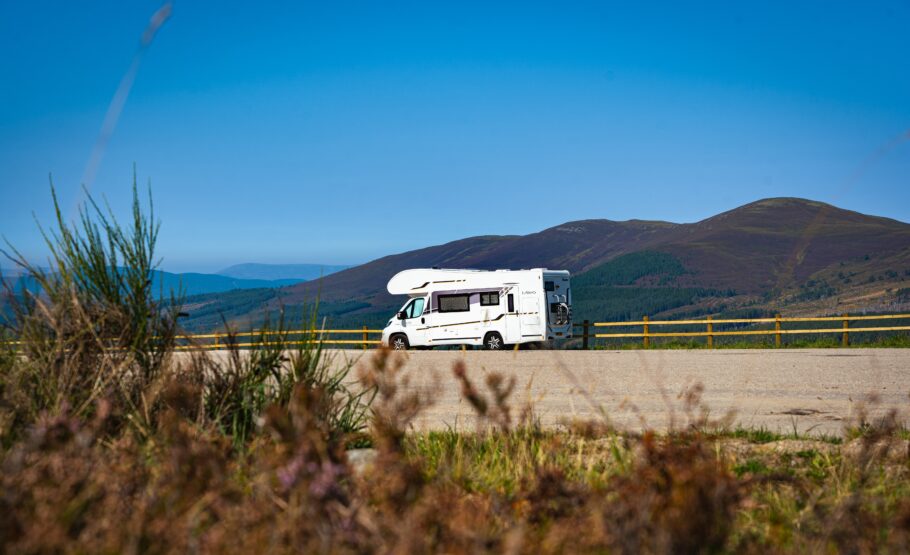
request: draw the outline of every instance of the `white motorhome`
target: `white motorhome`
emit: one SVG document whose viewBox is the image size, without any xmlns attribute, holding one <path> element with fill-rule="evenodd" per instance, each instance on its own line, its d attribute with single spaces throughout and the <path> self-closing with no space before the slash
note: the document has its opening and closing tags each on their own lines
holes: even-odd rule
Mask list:
<svg viewBox="0 0 910 555">
<path fill-rule="evenodd" d="M 492 351 L 510 345 L 542 342 L 572 337 L 570 272 L 543 269 L 482 271 L 482 270 L 434 269 L 407 269 L 392 277 L 387 286 L 389 293 L 396 295 L 408 295 L 409 299 L 383 330 L 382 343 L 394 349 L 423 348 L 448 345 L 482 345 Z"/>
</svg>

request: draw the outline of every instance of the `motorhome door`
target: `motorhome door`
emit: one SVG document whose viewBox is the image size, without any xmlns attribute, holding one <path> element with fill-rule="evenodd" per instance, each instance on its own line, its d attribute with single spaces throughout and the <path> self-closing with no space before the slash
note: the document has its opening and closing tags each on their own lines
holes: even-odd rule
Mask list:
<svg viewBox="0 0 910 555">
<path fill-rule="evenodd" d="M 540 294 L 536 293 L 523 294 L 521 295 L 520 310 L 520 317 L 519 315 L 521 335 L 524 338 L 535 336 L 542 336 L 544 333 L 544 320 L 540 300 Z"/>
<path fill-rule="evenodd" d="M 413 346 L 427 345 L 427 333 L 424 312 L 426 299 L 423 297 L 418 297 L 413 299 L 404 307 L 403 311 L 407 317 L 400 322 L 408 338 L 409 343 Z"/>
<path fill-rule="evenodd" d="M 507 286 L 505 301 L 505 334 L 504 339 L 507 344 L 515 343 L 519 343 L 521 334 L 520 330 L 518 298 L 519 294 L 519 288 L 513 284 L 506 284 Z"/>
</svg>

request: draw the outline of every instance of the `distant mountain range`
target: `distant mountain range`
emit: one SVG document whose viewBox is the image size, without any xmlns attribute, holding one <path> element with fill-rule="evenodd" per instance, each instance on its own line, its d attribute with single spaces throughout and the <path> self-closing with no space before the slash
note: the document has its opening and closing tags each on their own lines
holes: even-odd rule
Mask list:
<svg viewBox="0 0 910 555">
<path fill-rule="evenodd" d="M 195 295 L 213 293 L 220 293 L 233 290 L 238 290 L 282 287 L 300 283 L 304 280 L 294 279 L 264 280 L 254 279 L 240 279 L 214 274 L 190 273 L 173 273 L 162 271 L 154 271 L 152 277 L 152 287 L 156 294 L 160 291 L 167 295 L 171 292 L 182 291 L 184 295 Z M 20 291 L 26 288 L 33 291 L 38 291 L 37 282 L 29 276 L 22 275 L 8 276 L 4 274 L 5 280 L 13 282 L 14 290 Z"/>
<path fill-rule="evenodd" d="M 300 283 L 309 279 L 318 278 L 349 267 L 314 264 L 275 265 L 267 264 L 251 264 L 234 265 L 216 274 L 194 273 L 173 273 L 159 270 L 154 272 L 152 285 L 155 291 L 181 291 L 188 296 L 213 293 L 221 293 L 234 290 L 241 290 L 284 287 Z M 3 278 L 14 283 L 14 287 L 18 290 L 25 288 L 35 289 L 34 280 L 22 275 L 20 268 L 8 268 L 4 267 L 2 271 Z"/>
<path fill-rule="evenodd" d="M 231 266 L 216 273 L 220 275 L 242 279 L 275 280 L 285 280 L 289 279 L 304 280 L 310 280 L 320 278 L 351 267 L 350 265 L 295 264 L 271 264 L 245 263 Z"/>
<path fill-rule="evenodd" d="M 405 299 L 391 296 L 384 289 L 389 278 L 401 269 L 426 267 L 494 269 L 545 267 L 572 271 L 576 320 L 654 316 L 763 313 L 786 310 L 791 313 L 910 309 L 910 224 L 890 219 L 866 215 L 814 201 L 795 198 L 763 199 L 692 224 L 637 220 L 620 221 L 596 220 L 573 221 L 525 236 L 479 236 L 388 256 L 317 279 L 279 289 L 246 291 L 200 296 L 189 299 L 187 328 L 206 329 L 219 325 L 221 313 L 237 325 L 255 325 L 267 313 L 320 300 L 320 312 L 336 325 L 380 325 Z"/>
<path fill-rule="evenodd" d="M 242 279 L 225 275 L 196 273 L 172 273 L 161 271 L 156 271 L 153 276 L 153 287 L 156 291 L 160 289 L 166 291 L 175 290 L 182 290 L 185 295 L 193 295 L 209 293 L 217 293 L 234 290 L 283 287 L 300 283 L 305 280 L 297 279 Z"/>
</svg>

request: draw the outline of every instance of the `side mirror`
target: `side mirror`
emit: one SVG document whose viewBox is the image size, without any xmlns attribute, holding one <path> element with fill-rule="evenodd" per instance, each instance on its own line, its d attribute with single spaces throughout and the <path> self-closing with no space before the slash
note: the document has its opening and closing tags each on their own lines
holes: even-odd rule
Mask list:
<svg viewBox="0 0 910 555">
<path fill-rule="evenodd" d="M 407 315 L 405 311 L 401 311 L 397 313 L 397 317 L 399 320 L 403 320 L 407 318 Z"/>
</svg>

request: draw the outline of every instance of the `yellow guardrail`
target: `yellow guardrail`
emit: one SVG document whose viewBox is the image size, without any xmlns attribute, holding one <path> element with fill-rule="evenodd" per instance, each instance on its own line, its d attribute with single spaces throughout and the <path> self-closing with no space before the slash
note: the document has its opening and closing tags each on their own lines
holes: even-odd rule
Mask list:
<svg viewBox="0 0 910 555">
<path fill-rule="evenodd" d="M 365 349 L 372 345 L 379 345 L 381 340 L 370 338 L 377 334 L 381 334 L 382 330 L 370 329 L 365 326 L 359 329 L 332 329 L 269 331 L 260 330 L 234 333 L 182 334 L 174 336 L 178 343 L 173 349 L 180 351 L 225 349 L 229 347 L 246 348 L 281 345 L 296 346 L 314 342 L 318 342 L 324 345 L 358 345 Z M 331 337 L 331 335 L 355 334 L 361 336 L 356 339 L 343 339 Z M 264 338 L 282 336 L 282 341 L 253 341 L 253 337 Z M 19 346 L 23 341 L 11 340 L 9 341 L 0 341 L 0 345 Z M 237 341 L 238 338 L 251 338 L 246 341 Z"/>
<path fill-rule="evenodd" d="M 380 343 L 380 339 L 371 339 L 370 335 L 381 334 L 382 330 L 370 329 L 365 326 L 359 329 L 315 329 L 280 331 L 265 330 L 230 333 L 189 334 L 179 335 L 175 337 L 178 341 L 188 341 L 192 343 L 177 345 L 176 350 L 204 350 L 223 349 L 228 347 L 245 348 L 282 345 L 293 346 L 314 342 L 318 342 L 324 345 L 359 345 L 364 349 Z M 253 341 L 252 338 L 267 338 L 276 336 L 282 337 L 282 341 Z M 345 339 L 330 337 L 334 335 L 349 335 L 354 334 L 361 336 L 356 339 Z M 251 338 L 239 343 L 236 338 Z"/>
<path fill-rule="evenodd" d="M 611 322 L 590 322 L 586 320 L 574 326 L 583 328 L 582 338 L 583 348 L 588 348 L 589 339 L 632 338 L 642 338 L 644 347 L 650 347 L 650 338 L 685 337 L 706 337 L 708 347 L 714 347 L 714 337 L 727 336 L 775 335 L 775 346 L 781 346 L 783 335 L 810 334 L 824 334 L 828 333 L 841 334 L 842 346 L 848 346 L 850 333 L 901 331 L 910 331 L 910 325 L 898 326 L 850 327 L 850 322 L 888 320 L 910 319 L 910 314 L 900 314 L 852 316 L 844 314 L 840 316 L 810 317 L 786 317 L 780 316 L 761 318 L 714 318 L 677 320 L 651 320 L 647 315 L 639 321 Z M 805 328 L 783 329 L 783 323 L 840 322 L 841 327 L 807 329 Z M 705 326 L 705 331 L 652 332 L 650 326 L 675 326 L 673 325 Z M 751 325 L 774 324 L 774 329 L 715 330 L 713 326 L 726 324 L 747 324 Z M 633 327 L 642 327 L 642 332 L 616 333 L 597 333 L 596 328 Z M 594 333 L 590 333 L 591 328 L 595 328 Z"/>
<path fill-rule="evenodd" d="M 651 338 L 667 338 L 706 337 L 708 347 L 714 347 L 714 339 L 718 337 L 739 336 L 775 336 L 775 346 L 781 346 L 783 336 L 805 334 L 841 334 L 841 343 L 848 347 L 851 333 L 910 331 L 910 325 L 849 327 L 851 322 L 910 319 L 910 314 L 865 315 L 855 316 L 844 314 L 840 316 L 805 317 L 725 318 L 686 319 L 682 320 L 652 320 L 647 316 L 637 321 L 609 322 L 590 322 L 586 320 L 573 326 L 582 329 L 582 333 L 574 336 L 582 339 L 582 348 L 587 350 L 591 339 L 618 339 L 641 338 L 644 347 L 649 347 Z M 179 341 L 176 350 L 211 350 L 231 347 L 242 348 L 282 345 L 292 346 L 315 342 L 325 345 L 344 345 L 359 346 L 366 349 L 381 342 L 373 337 L 383 331 L 364 327 L 357 329 L 315 329 L 280 331 L 260 330 L 232 333 L 184 334 L 174 337 Z M 783 328 L 786 323 L 841 322 L 840 327 L 822 328 Z M 652 326 L 680 326 L 704 326 L 704 330 L 694 331 L 652 331 Z M 739 324 L 751 326 L 773 324 L 772 329 L 752 329 L 718 330 L 713 326 Z M 600 333 L 598 328 L 617 328 L 642 327 L 641 332 Z M 253 338 L 263 339 L 275 336 L 283 337 L 280 341 L 257 341 Z M 6 341 L 7 345 L 19 345 L 21 341 Z M 238 342 L 238 338 L 249 338 Z M 352 335 L 357 338 L 345 338 Z"/>
</svg>

